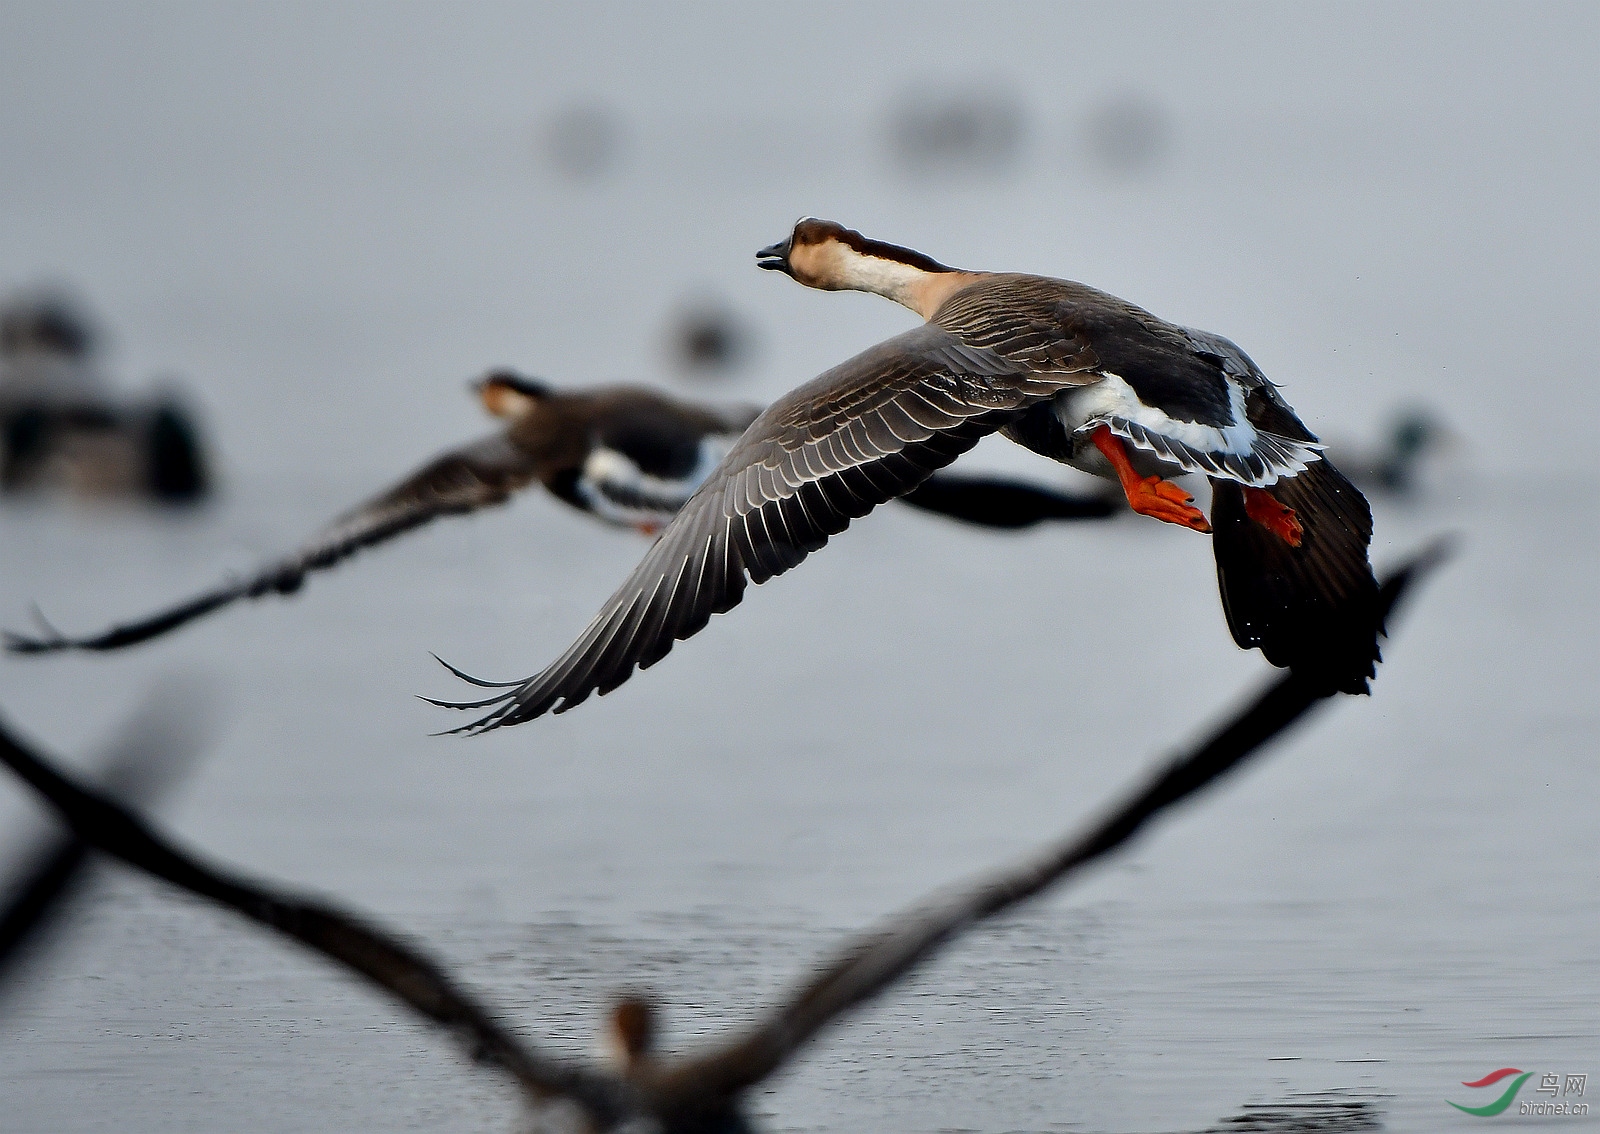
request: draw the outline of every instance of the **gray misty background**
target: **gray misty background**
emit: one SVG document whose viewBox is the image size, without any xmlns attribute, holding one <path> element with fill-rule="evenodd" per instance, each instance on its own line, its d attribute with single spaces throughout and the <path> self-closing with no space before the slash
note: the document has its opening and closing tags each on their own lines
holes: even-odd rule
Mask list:
<svg viewBox="0 0 1600 1134">
<path fill-rule="evenodd" d="M 1445 529 L 1463 534 L 1462 553 L 1404 617 L 1371 700 L 1347 700 L 1083 885 L 965 944 L 895 995 L 827 1035 L 755 1105 L 775 1130 L 1194 1130 L 1249 1105 L 1333 1090 L 1378 1101 L 1392 1130 L 1439 1130 L 1475 1122 L 1444 1105 L 1487 1101 L 1459 1084 L 1499 1067 L 1600 1075 L 1596 651 L 1593 326 L 1600 307 L 1600 15 L 1592 5 L 856 5 L 730 6 L 6 4 L 0 7 L 0 291 L 50 282 L 74 287 L 109 331 L 108 369 L 130 386 L 176 374 L 204 408 L 225 492 L 200 515 L 30 504 L 0 508 L 0 624 L 19 626 L 32 599 L 70 630 L 90 630 L 254 564 L 443 447 L 487 430 L 466 380 L 506 363 L 568 385 L 641 380 L 710 399 L 765 400 L 909 324 L 907 313 L 871 296 L 822 296 L 754 268 L 753 253 L 808 213 L 965 265 L 1069 276 L 1240 342 L 1329 441 L 1375 445 L 1398 407 L 1429 406 L 1452 438 L 1414 499 L 1376 502 L 1380 565 Z M 427 651 L 489 677 L 525 675 L 556 656 L 644 549 L 533 493 L 505 511 L 432 528 L 313 581 L 299 598 L 235 610 L 121 657 L 0 659 L 0 706 L 56 751 L 89 753 L 167 672 L 203 671 L 225 690 L 229 721 L 215 752 L 164 816 L 187 838 L 226 860 L 341 895 L 424 938 L 533 1032 L 582 1050 L 614 989 L 652 987 L 669 1006 L 671 1044 L 691 1044 L 769 1001 L 841 934 L 1064 829 L 1265 675 L 1227 639 L 1205 540 L 1137 519 L 995 537 L 886 507 L 612 696 L 567 715 L 469 741 L 425 736 L 457 721 L 409 697 L 460 692 Z M 0 1023 L 1 1127 L 14 1131 L 508 1130 L 517 1119 L 507 1088 L 325 966 L 139 879 L 111 871 Z M 720 370 L 684 363 L 683 325 L 708 311 L 736 330 L 741 350 Z M 999 441 L 963 460 L 1067 484 L 1071 475 Z M 0 818 L 14 843 L 34 829 L 32 806 L 6 786 Z"/>
</svg>

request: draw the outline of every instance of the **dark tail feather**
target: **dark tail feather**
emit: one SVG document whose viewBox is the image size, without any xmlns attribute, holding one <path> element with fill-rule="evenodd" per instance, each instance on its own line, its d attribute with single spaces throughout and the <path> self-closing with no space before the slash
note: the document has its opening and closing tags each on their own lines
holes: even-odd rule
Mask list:
<svg viewBox="0 0 1600 1134">
<path fill-rule="evenodd" d="M 1243 488 L 1232 481 L 1213 481 L 1213 543 L 1223 608 L 1236 643 L 1244 649 L 1259 647 L 1270 662 L 1326 685 L 1329 692 L 1367 693 L 1379 656 L 1378 638 L 1384 629 L 1378 589 L 1367 555 L 1373 528 L 1370 509 L 1363 495 L 1326 460 L 1318 460 L 1297 476 L 1279 481 L 1267 491 L 1282 504 L 1295 510 L 1304 529 L 1301 545 L 1296 549 L 1246 515 Z"/>
</svg>

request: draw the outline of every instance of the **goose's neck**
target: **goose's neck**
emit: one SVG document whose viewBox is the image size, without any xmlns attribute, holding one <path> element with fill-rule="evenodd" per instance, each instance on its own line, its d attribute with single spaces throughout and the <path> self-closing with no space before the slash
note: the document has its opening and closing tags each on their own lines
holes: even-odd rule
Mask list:
<svg viewBox="0 0 1600 1134">
<path fill-rule="evenodd" d="M 846 268 L 840 279 L 842 287 L 881 295 L 905 306 L 928 320 L 950 294 L 968 285 L 983 274 L 949 269 L 931 270 L 902 262 L 870 256 L 852 255 L 847 259 Z"/>
<path fill-rule="evenodd" d="M 931 320 L 936 312 L 952 294 L 989 275 L 985 272 L 949 271 L 944 273 L 929 274 L 912 286 L 909 298 L 898 300 L 926 320 Z"/>
<path fill-rule="evenodd" d="M 826 290 L 851 290 L 869 292 L 889 298 L 928 319 L 951 294 L 987 274 L 952 269 L 912 250 L 862 241 L 865 247 L 857 249 L 841 242 L 804 249 L 799 255 L 796 276 L 804 282 Z"/>
</svg>

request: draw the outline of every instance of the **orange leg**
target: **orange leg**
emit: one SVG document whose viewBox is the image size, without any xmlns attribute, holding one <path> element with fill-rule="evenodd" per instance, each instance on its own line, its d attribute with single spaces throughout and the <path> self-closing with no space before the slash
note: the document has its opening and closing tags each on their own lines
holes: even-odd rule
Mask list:
<svg viewBox="0 0 1600 1134">
<path fill-rule="evenodd" d="M 1211 528 L 1203 513 L 1192 505 L 1193 498 L 1179 486 L 1158 476 L 1141 477 L 1133 468 L 1123 442 L 1104 425 L 1094 429 L 1091 439 L 1115 469 L 1131 508 L 1135 512 L 1202 532 L 1209 532 Z"/>
<path fill-rule="evenodd" d="M 1280 502 L 1264 489 L 1244 486 L 1245 509 L 1249 518 L 1275 534 L 1292 547 L 1300 547 L 1303 536 L 1303 527 L 1295 511 Z"/>
</svg>

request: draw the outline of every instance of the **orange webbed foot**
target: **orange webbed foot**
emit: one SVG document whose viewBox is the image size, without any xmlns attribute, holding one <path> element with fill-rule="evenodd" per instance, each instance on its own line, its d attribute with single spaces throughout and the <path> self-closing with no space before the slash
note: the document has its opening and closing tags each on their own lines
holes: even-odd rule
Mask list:
<svg viewBox="0 0 1600 1134">
<path fill-rule="evenodd" d="M 1264 490 L 1247 486 L 1244 489 L 1245 509 L 1249 518 L 1267 529 L 1293 547 L 1300 547 L 1304 534 L 1303 527 L 1294 509 L 1288 507 Z"/>
<path fill-rule="evenodd" d="M 1179 486 L 1158 476 L 1140 477 L 1134 468 L 1123 443 L 1108 427 L 1101 425 L 1091 435 L 1091 440 L 1107 459 L 1116 472 L 1132 511 L 1203 533 L 1211 532 L 1211 527 L 1202 511 L 1192 506 L 1193 497 Z"/>
<path fill-rule="evenodd" d="M 660 523 L 652 521 L 642 521 L 634 524 L 635 530 L 646 537 L 653 538 L 658 535 L 664 525 Z"/>
<path fill-rule="evenodd" d="M 1156 476 L 1140 478 L 1136 486 L 1128 487 L 1126 493 L 1131 509 L 1137 513 L 1182 526 L 1198 532 L 1206 533 L 1212 530 L 1202 510 L 1193 506 L 1193 497 L 1179 485 Z"/>
</svg>

